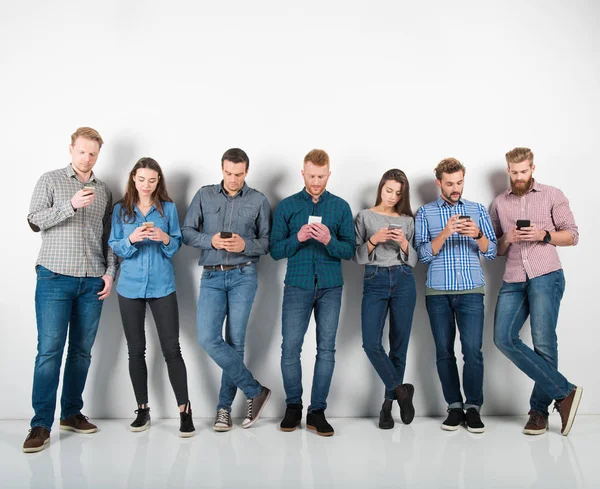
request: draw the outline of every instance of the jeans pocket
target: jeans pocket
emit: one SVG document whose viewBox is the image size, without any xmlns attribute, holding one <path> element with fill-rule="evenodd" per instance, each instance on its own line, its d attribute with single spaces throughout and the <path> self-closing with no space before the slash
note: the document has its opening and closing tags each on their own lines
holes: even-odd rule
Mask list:
<svg viewBox="0 0 600 489">
<path fill-rule="evenodd" d="M 256 267 L 254 264 L 250 264 L 239 269 L 241 274 L 244 275 L 255 275 L 257 274 Z"/>
<path fill-rule="evenodd" d="M 215 272 L 206 270 L 203 270 L 202 273 L 201 278 L 204 279 L 208 279 L 212 277 Z"/>
<path fill-rule="evenodd" d="M 408 265 L 402 265 L 400 268 L 402 272 L 406 275 L 411 276 L 413 275 L 413 268 Z"/>
<path fill-rule="evenodd" d="M 364 280 L 367 281 L 372 280 L 377 275 L 378 271 L 378 267 L 374 266 L 366 266 L 365 269 Z"/>
</svg>

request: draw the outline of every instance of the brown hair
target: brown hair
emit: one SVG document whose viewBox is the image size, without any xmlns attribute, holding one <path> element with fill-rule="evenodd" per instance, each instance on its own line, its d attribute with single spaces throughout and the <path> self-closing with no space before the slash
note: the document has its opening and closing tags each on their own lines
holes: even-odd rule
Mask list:
<svg viewBox="0 0 600 489">
<path fill-rule="evenodd" d="M 442 174 L 445 173 L 450 174 L 462 171 L 464 176 L 466 172 L 465 168 L 460 161 L 454 158 L 446 158 L 439 163 L 434 170 L 435 175 L 437 180 L 442 180 Z"/>
<path fill-rule="evenodd" d="M 99 145 L 99 148 L 101 148 L 103 144 L 103 140 L 99 133 L 95 130 L 89 127 L 79 127 L 71 136 L 71 146 L 74 146 L 76 139 L 80 137 L 96 141 Z"/>
<path fill-rule="evenodd" d="M 396 211 L 401 215 L 407 215 L 414 218 L 410 203 L 410 188 L 408 180 L 404 172 L 398 169 L 390 169 L 383 174 L 378 187 L 375 206 L 379 205 L 382 201 L 381 195 L 382 189 L 386 181 L 393 180 L 401 184 L 401 193 L 400 198 L 395 207 Z"/>
<path fill-rule="evenodd" d="M 530 148 L 517 147 L 506 153 L 506 158 L 507 164 L 514 163 L 520 163 L 529 160 L 531 167 L 533 164 L 534 155 Z"/>
<path fill-rule="evenodd" d="M 328 166 L 330 162 L 328 154 L 323 150 L 317 149 L 313 149 L 305 156 L 304 160 L 304 164 L 310 162 L 319 167 Z"/>
<path fill-rule="evenodd" d="M 133 178 L 138 169 L 146 168 L 158 172 L 158 184 L 152 196 L 154 206 L 163 217 L 164 214 L 161 202 L 172 202 L 172 200 L 168 195 L 166 188 L 166 183 L 161 169 L 159 165 L 154 159 L 147 157 L 142 157 L 135 165 L 129 174 L 124 197 L 118 203 L 122 205 L 120 213 L 120 217 L 123 222 L 131 222 L 135 219 L 134 204 L 138 201 L 139 197 Z"/>
</svg>

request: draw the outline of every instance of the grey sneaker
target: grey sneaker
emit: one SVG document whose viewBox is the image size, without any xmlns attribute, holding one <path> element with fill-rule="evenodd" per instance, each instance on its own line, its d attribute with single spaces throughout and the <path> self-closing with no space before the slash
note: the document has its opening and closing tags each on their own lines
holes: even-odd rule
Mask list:
<svg viewBox="0 0 600 489">
<path fill-rule="evenodd" d="M 222 408 L 217 411 L 217 413 L 213 427 L 214 430 L 218 432 L 223 432 L 231 430 L 232 426 L 232 419 L 229 411 L 223 408 Z"/>
<path fill-rule="evenodd" d="M 242 423 L 242 428 L 248 428 L 252 426 L 258 419 L 260 415 L 262 410 L 269 399 L 271 395 L 271 390 L 263 386 L 259 394 L 253 398 L 247 400 L 247 413 L 246 417 Z"/>
</svg>

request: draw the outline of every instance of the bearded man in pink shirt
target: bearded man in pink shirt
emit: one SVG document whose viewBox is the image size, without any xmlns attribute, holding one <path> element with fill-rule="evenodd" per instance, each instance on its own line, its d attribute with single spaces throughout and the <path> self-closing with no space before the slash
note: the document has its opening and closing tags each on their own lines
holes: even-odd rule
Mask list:
<svg viewBox="0 0 600 489">
<path fill-rule="evenodd" d="M 556 246 L 575 246 L 578 242 L 579 234 L 567 199 L 559 189 L 538 183 L 533 177 L 535 167 L 533 163 L 534 155 L 530 149 L 517 147 L 506 154 L 507 170 L 510 177 L 510 188 L 495 199 L 490 210 L 490 215 L 498 240 L 498 255 L 506 255 L 506 267 L 495 311 L 494 340 L 497 347 L 521 370 L 535 382 L 530 401 L 529 419 L 523 431 L 527 435 L 540 435 L 548 430 L 548 406 L 554 401 L 562 422 L 561 433 L 566 436 L 571 429 L 583 391 L 582 387 L 573 385 L 558 370 L 558 351 L 556 329 L 560 304 L 565 286 L 565 279 Z M 534 350 L 524 344 L 519 337 L 519 332 L 529 316 Z"/>
</svg>

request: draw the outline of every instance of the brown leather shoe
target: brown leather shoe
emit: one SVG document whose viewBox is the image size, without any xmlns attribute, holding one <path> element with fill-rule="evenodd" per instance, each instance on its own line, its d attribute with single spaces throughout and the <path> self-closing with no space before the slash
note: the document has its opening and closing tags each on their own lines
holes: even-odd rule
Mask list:
<svg viewBox="0 0 600 489">
<path fill-rule="evenodd" d="M 530 417 L 523 430 L 523 433 L 529 435 L 538 435 L 542 434 L 546 432 L 548 428 L 548 417 L 537 411 L 531 410 L 528 413 Z"/>
<path fill-rule="evenodd" d="M 78 414 L 65 419 L 60 421 L 60 429 L 63 430 L 73 431 L 79 433 L 86 434 L 93 433 L 97 431 L 97 426 L 89 422 L 87 417 L 82 414 Z"/>
<path fill-rule="evenodd" d="M 45 428 L 41 426 L 36 426 L 29 430 L 29 432 L 23 445 L 23 453 L 31 453 L 38 452 L 44 449 L 50 441 L 50 432 Z"/>
<path fill-rule="evenodd" d="M 561 416 L 562 426 L 561 433 L 566 437 L 570 431 L 576 415 L 577 409 L 579 405 L 584 388 L 576 386 L 567 397 L 559 401 L 556 401 L 554 406 Z"/>
</svg>

